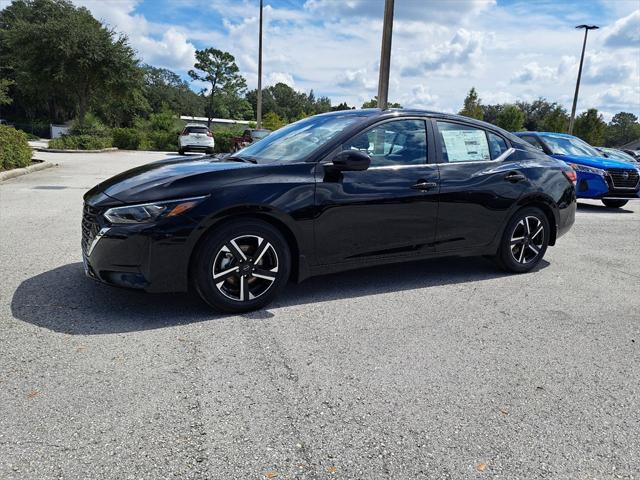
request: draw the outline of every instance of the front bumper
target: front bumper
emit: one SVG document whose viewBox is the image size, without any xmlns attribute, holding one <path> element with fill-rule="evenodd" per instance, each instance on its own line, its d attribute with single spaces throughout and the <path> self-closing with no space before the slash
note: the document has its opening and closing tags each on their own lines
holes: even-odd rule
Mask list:
<svg viewBox="0 0 640 480">
<path fill-rule="evenodd" d="M 630 200 L 640 198 L 640 192 L 638 183 L 633 187 L 619 187 L 610 174 L 606 177 L 593 173 L 577 171 L 577 183 L 576 192 L 578 198 L 584 198 L 601 200 L 602 199 L 626 199 Z"/>
<path fill-rule="evenodd" d="M 189 240 L 197 224 L 186 216 L 173 218 L 156 224 L 136 225 L 110 225 L 102 215 L 102 210 L 85 205 L 82 224 L 82 254 L 85 273 L 93 279 L 115 286 L 140 289 L 151 292 L 187 291 L 188 287 L 188 267 L 191 250 Z"/>
</svg>

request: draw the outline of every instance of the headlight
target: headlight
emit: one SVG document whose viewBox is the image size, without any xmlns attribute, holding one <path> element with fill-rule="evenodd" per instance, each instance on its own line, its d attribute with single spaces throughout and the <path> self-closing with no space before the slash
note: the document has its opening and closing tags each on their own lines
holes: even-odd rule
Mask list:
<svg viewBox="0 0 640 480">
<path fill-rule="evenodd" d="M 572 163 L 570 164 L 569 164 L 574 170 L 589 173 L 596 174 L 605 177 L 608 173 L 604 170 L 600 169 L 586 166 L 573 163 Z"/>
<path fill-rule="evenodd" d="M 104 213 L 104 217 L 110 222 L 114 224 L 137 224 L 150 223 L 162 218 L 166 218 L 180 215 L 192 209 L 208 196 L 197 197 L 168 201 L 165 201 L 111 208 Z"/>
</svg>

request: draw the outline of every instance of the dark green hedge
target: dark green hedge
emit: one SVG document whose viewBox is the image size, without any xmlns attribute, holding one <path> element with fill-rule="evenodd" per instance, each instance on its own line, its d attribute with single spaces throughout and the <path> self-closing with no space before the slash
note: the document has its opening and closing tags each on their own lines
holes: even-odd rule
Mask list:
<svg viewBox="0 0 640 480">
<path fill-rule="evenodd" d="M 5 170 L 24 167 L 28 166 L 31 162 L 32 151 L 28 143 L 27 136 L 25 133 L 14 128 L 5 126 L 0 126 L 0 169 Z"/>
</svg>

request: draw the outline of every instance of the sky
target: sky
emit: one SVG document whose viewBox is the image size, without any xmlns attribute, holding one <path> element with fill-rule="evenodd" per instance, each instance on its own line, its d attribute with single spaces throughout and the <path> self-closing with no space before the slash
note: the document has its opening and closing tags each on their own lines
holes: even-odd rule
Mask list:
<svg viewBox="0 0 640 480">
<path fill-rule="evenodd" d="M 571 108 L 584 32 L 574 29 L 579 24 L 596 24 L 602 28 L 589 33 L 578 107 L 578 112 L 595 107 L 608 119 L 618 111 L 631 111 L 640 117 L 640 0 L 395 0 L 395 7 L 389 99 L 405 106 L 452 112 L 458 112 L 470 87 L 476 87 L 483 104 L 534 100 L 541 96 Z M 263 86 L 283 82 L 298 90 L 313 90 L 316 96 L 329 96 L 334 104 L 344 101 L 358 107 L 377 93 L 377 84 L 384 0 L 264 0 Z M 186 73 L 193 65 L 195 49 L 213 47 L 233 53 L 250 89 L 257 86 L 257 59 L 259 0 L 72 0 L 75 4 L 87 7 L 96 17 L 117 31 L 126 34 L 143 62 L 173 70 L 188 80 Z M 8 0 L 0 0 L 0 7 L 8 5 Z"/>
</svg>

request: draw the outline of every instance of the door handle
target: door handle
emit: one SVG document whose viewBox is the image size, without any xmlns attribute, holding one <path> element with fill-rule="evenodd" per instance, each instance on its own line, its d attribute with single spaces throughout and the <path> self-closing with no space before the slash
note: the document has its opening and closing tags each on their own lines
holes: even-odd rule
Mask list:
<svg viewBox="0 0 640 480">
<path fill-rule="evenodd" d="M 525 176 L 516 172 L 510 172 L 504 177 L 505 179 L 506 180 L 514 183 L 525 180 L 526 178 Z"/>
<path fill-rule="evenodd" d="M 419 182 L 411 186 L 411 188 L 417 190 L 426 191 L 437 187 L 439 185 L 438 184 L 434 182 L 420 181 Z"/>
</svg>

